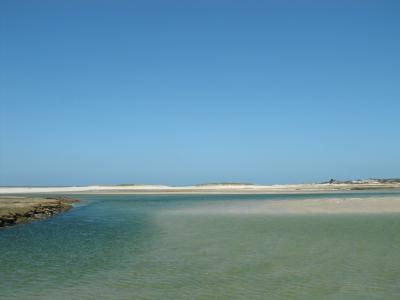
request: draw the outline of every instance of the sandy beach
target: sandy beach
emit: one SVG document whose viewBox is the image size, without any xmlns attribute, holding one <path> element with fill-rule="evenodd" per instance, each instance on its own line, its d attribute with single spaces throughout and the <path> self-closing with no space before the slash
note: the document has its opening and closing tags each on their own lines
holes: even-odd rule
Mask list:
<svg viewBox="0 0 400 300">
<path fill-rule="evenodd" d="M 82 186 L 60 187 L 0 187 L 0 194 L 13 194 L 54 193 L 71 194 L 75 193 L 88 194 L 258 194 L 313 193 L 360 190 L 400 189 L 400 183 L 389 183 L 367 182 L 365 183 L 336 183 L 332 184 L 326 183 L 295 184 L 279 185 L 263 185 L 241 184 L 210 184 L 190 186 L 145 185 L 134 185 L 112 186 L 102 185 Z"/>
</svg>

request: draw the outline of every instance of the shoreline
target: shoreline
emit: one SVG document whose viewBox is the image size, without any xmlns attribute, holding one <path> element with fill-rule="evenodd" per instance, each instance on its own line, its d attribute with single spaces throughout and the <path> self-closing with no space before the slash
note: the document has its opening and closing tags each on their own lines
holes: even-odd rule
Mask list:
<svg viewBox="0 0 400 300">
<path fill-rule="evenodd" d="M 387 190 L 400 189 L 400 183 L 323 183 L 321 184 L 299 184 L 277 185 L 212 185 L 188 186 L 143 185 L 109 186 L 82 186 L 60 187 L 0 187 L 0 195 L 21 194 L 52 194 L 56 193 L 69 194 L 154 194 L 283 194 L 306 193 L 318 193 L 360 191 Z"/>
<path fill-rule="evenodd" d="M 46 219 L 50 217 L 69 210 L 73 207 L 72 204 L 80 201 L 78 200 L 65 197 L 28 197 L 6 196 L 0 196 L 0 228 L 5 227 Z"/>
</svg>

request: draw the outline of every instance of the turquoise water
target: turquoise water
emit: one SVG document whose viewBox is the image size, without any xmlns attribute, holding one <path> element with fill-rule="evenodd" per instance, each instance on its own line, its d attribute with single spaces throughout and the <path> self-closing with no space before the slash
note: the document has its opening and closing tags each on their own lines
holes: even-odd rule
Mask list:
<svg viewBox="0 0 400 300">
<path fill-rule="evenodd" d="M 332 197 L 349 197 L 355 194 L 340 193 L 321 195 L 201 195 L 123 195 L 109 196 L 77 195 L 84 203 L 69 212 L 44 221 L 0 229 L 0 299 L 259 299 L 400 299 L 400 214 L 340 215 L 255 215 L 225 214 L 223 210 L 215 214 L 192 214 L 196 209 L 216 204 L 216 210 L 225 204 L 241 206 L 259 201 Z M 400 196 L 399 192 L 371 192 L 367 193 L 354 193 L 359 197 L 371 197 L 396 194 Z"/>
</svg>

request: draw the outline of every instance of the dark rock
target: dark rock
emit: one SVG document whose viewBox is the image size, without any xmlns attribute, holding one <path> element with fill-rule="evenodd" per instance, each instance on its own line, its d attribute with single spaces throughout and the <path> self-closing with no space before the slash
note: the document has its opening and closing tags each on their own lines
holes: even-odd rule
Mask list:
<svg viewBox="0 0 400 300">
<path fill-rule="evenodd" d="M 71 203 L 80 202 L 72 198 L 62 197 L 50 198 L 45 198 L 50 201 L 44 201 L 31 207 L 28 211 L 17 212 L 13 212 L 9 210 L 0 215 L 0 227 L 3 227 L 18 224 L 29 222 L 31 221 L 45 219 L 59 213 L 65 212 L 72 208 Z"/>
</svg>

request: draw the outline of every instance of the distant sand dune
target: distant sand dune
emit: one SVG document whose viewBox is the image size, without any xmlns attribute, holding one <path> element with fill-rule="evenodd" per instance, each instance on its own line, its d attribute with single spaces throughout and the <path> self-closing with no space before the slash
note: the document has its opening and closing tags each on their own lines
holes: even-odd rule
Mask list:
<svg viewBox="0 0 400 300">
<path fill-rule="evenodd" d="M 396 188 L 400 188 L 400 183 L 377 183 L 349 184 L 345 183 L 331 184 L 326 183 L 324 184 L 301 184 L 279 185 L 261 185 L 239 184 L 210 184 L 194 186 L 177 186 L 155 185 L 128 185 L 106 186 L 96 185 L 98 186 L 83 186 L 61 187 L 0 187 L 0 194 L 20 194 L 43 193 L 80 193 L 103 194 L 125 193 L 126 194 L 187 194 L 191 193 L 196 194 L 213 194 L 246 193 L 262 194 L 314 192 L 321 192 L 355 190 L 381 189 Z"/>
</svg>

